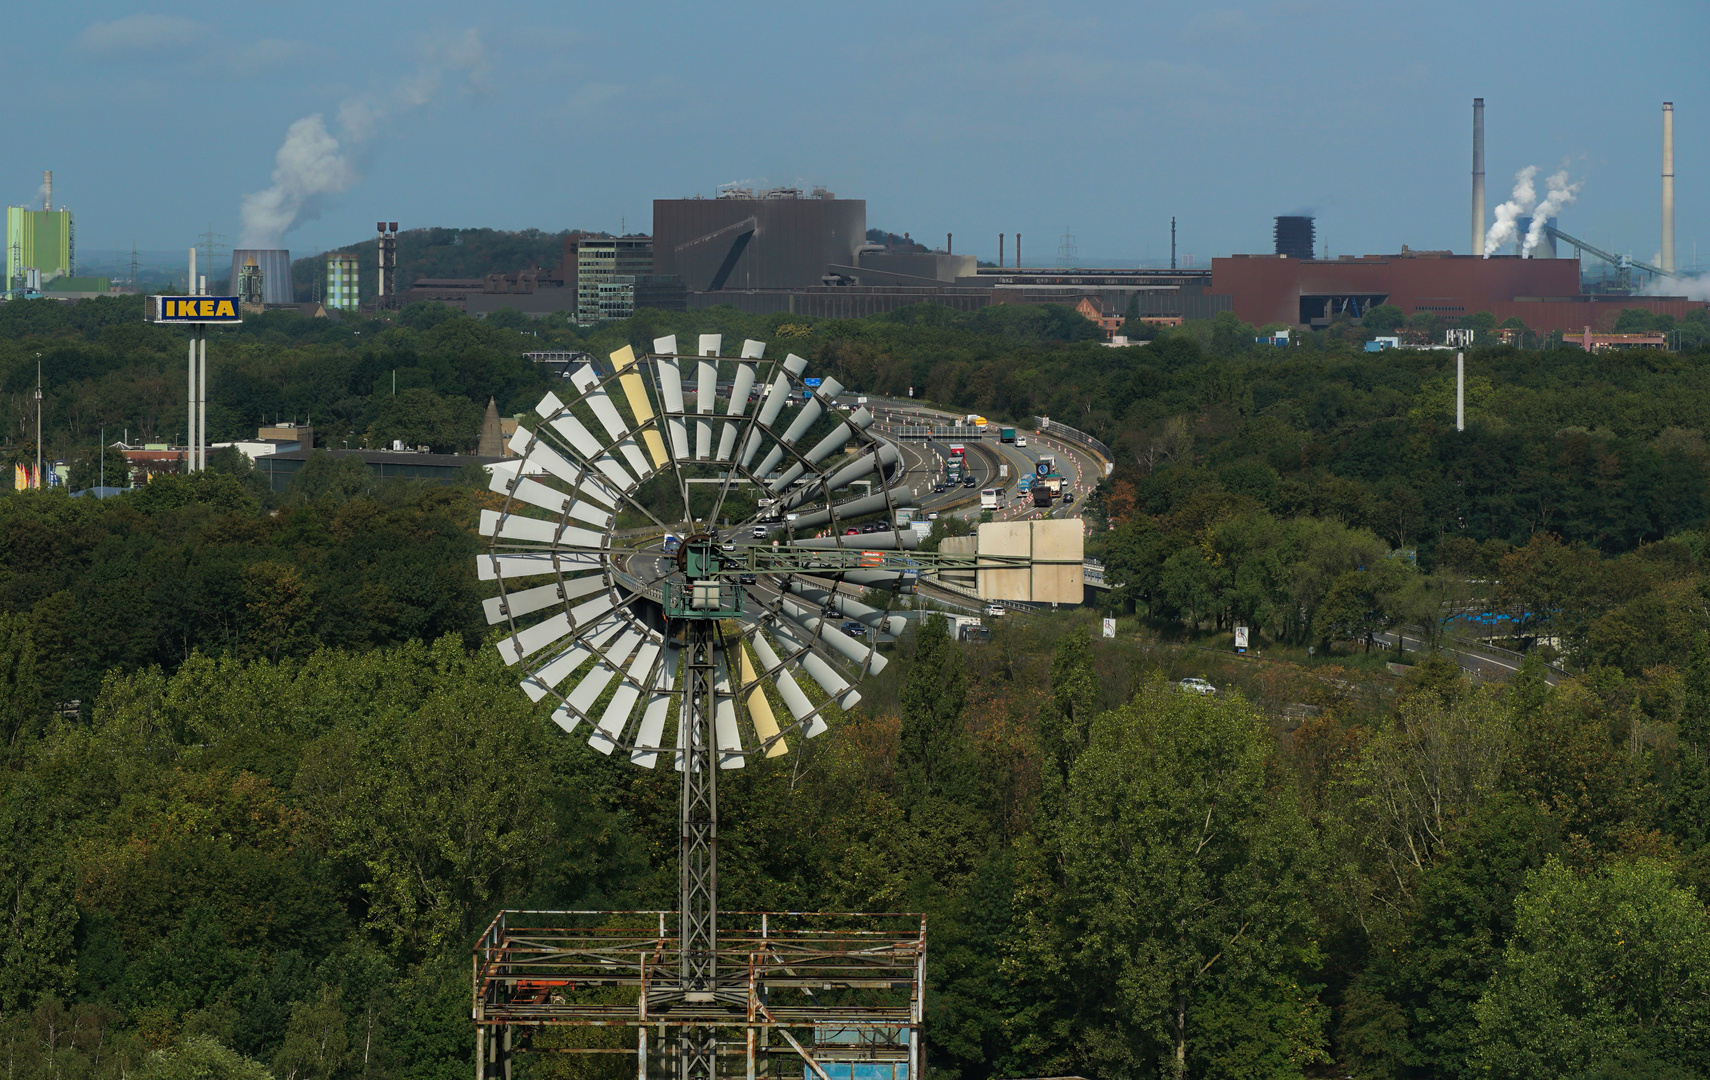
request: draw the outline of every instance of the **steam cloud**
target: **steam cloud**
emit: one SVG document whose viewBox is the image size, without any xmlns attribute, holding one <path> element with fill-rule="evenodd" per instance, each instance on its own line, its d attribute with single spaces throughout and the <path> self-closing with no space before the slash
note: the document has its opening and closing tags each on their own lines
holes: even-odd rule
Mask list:
<svg viewBox="0 0 1710 1080">
<path fill-rule="evenodd" d="M 1566 168 L 1546 179 L 1547 196 L 1536 208 L 1522 248 L 1522 257 L 1531 257 L 1533 251 L 1543 239 L 1543 231 L 1549 219 L 1558 215 L 1561 209 L 1575 201 L 1576 196 L 1583 184 L 1579 182 L 1569 183 Z"/>
<path fill-rule="evenodd" d="M 303 220 L 317 218 L 322 199 L 348 190 L 358 178 L 351 153 L 375 137 L 388 117 L 428 104 L 441 90 L 448 76 L 462 76 L 466 84 L 477 82 L 486 65 L 485 48 L 474 29 L 427 49 L 418 70 L 384 94 L 363 94 L 342 102 L 337 114 L 337 136 L 330 132 L 322 114 L 314 113 L 292 123 L 276 155 L 271 188 L 242 197 L 242 247 L 277 248 L 284 234 Z"/>
<path fill-rule="evenodd" d="M 1516 182 L 1510 199 L 1495 208 L 1495 223 L 1486 235 L 1483 253 L 1483 257 L 1488 258 L 1506 244 L 1514 241 L 1518 236 L 1517 219 L 1530 211 L 1536 203 L 1536 193 L 1533 181 L 1537 171 L 1536 166 L 1528 166 L 1516 173 Z"/>
</svg>

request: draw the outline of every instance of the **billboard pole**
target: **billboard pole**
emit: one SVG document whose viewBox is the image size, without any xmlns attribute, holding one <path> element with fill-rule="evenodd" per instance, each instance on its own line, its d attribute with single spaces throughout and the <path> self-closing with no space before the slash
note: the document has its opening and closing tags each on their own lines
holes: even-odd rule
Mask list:
<svg viewBox="0 0 1710 1080">
<path fill-rule="evenodd" d="M 186 434 L 186 474 L 193 473 L 196 469 L 194 449 L 196 438 L 196 363 L 197 355 L 196 330 L 193 326 L 189 335 L 187 375 L 187 408 L 188 412 Z M 187 293 L 198 295 L 197 281 L 196 248 L 192 246 L 189 250 L 189 271 L 187 281 Z"/>
</svg>

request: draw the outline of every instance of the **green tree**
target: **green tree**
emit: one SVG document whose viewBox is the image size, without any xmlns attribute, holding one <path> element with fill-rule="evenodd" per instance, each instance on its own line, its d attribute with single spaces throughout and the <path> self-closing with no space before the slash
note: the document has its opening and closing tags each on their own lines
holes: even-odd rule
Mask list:
<svg viewBox="0 0 1710 1080">
<path fill-rule="evenodd" d="M 968 792 L 970 763 L 963 717 L 967 702 L 967 678 L 960 650 L 949 637 L 947 620 L 938 615 L 929 615 L 916 632 L 914 659 L 900 693 L 899 767 L 902 809 L 906 812 L 933 800 L 956 800 Z"/>
<path fill-rule="evenodd" d="M 1067 784 L 1075 762 L 1087 743 L 1088 731 L 1098 703 L 1099 689 L 1091 658 L 1092 642 L 1090 631 L 1083 625 L 1073 630 L 1062 639 L 1053 658 L 1051 673 L 1051 698 L 1041 717 L 1040 739 L 1047 761 L 1054 765 L 1059 784 Z"/>
<path fill-rule="evenodd" d="M 429 389 L 416 387 L 383 398 L 379 411 L 364 436 L 365 445 L 377 449 L 388 449 L 398 440 L 409 450 L 424 445 L 436 453 L 466 452 L 474 447 L 480 433 L 482 410 L 470 399 L 443 396 Z"/>
<path fill-rule="evenodd" d="M 1603 871 L 1582 875 L 1554 860 L 1532 876 L 1517 903 L 1515 934 L 1504 954 L 1502 970 L 1477 1005 L 1476 1055 L 1482 1074 L 1502 1080 L 1541 1080 L 1581 1076 L 1624 1057 L 1701 1072 L 1710 1068 L 1710 921 L 1694 895 L 1676 885 L 1666 865 L 1650 860 L 1618 863 Z"/>
<path fill-rule="evenodd" d="M 66 994 L 75 975 L 74 937 L 78 916 L 75 900 L 76 876 L 65 822 L 34 775 L 27 773 L 12 780 L 0 804 L 0 908 L 6 915 L 0 922 L 0 1012 L 24 1008 L 44 993 Z"/>
<path fill-rule="evenodd" d="M 1088 746 L 1074 766 L 1062 815 L 1048 825 L 1027 892 L 1025 962 L 1044 974 L 1065 1012 L 1055 1024 L 1059 1038 L 1080 1046 L 1081 1064 L 1101 1076 L 1139 1076 L 1157 1068 L 1166 1075 L 1299 1076 L 1308 1064 L 1325 1061 L 1325 1011 L 1301 976 L 1316 964 L 1315 921 L 1309 901 L 1318 875 L 1315 844 L 1298 807 L 1265 780 L 1271 739 L 1263 719 L 1238 694 L 1215 700 L 1181 694 L 1158 678 L 1126 705 L 1093 720 Z"/>
<path fill-rule="evenodd" d="M 247 1058 L 211 1037 L 203 1036 L 188 1036 L 171 1049 L 153 1051 L 145 1060 L 140 1070 L 133 1074 L 137 1080 L 274 1080 L 274 1076 L 260 1063 Z"/>
<path fill-rule="evenodd" d="M 311 452 L 304 464 L 291 476 L 286 493 L 289 499 L 299 502 L 315 502 L 323 499 L 339 503 L 372 493 L 376 485 L 372 470 L 356 455 L 334 455 L 324 449 Z"/>
<path fill-rule="evenodd" d="M 1361 322 L 1365 329 L 1381 334 L 1390 334 L 1403 326 L 1407 318 L 1400 308 L 1390 304 L 1382 304 L 1369 307 L 1362 317 Z"/>
<path fill-rule="evenodd" d="M 317 999 L 294 1004 L 284 1039 L 275 1059 L 275 1072 L 281 1080 L 328 1080 L 338 1073 L 351 1054 L 346 1018 L 340 1004 L 338 993 L 331 987 L 323 987 Z"/>
</svg>

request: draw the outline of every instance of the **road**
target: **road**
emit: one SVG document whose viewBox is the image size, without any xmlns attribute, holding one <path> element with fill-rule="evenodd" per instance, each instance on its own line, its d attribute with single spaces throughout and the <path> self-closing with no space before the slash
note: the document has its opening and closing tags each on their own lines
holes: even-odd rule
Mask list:
<svg viewBox="0 0 1710 1080">
<path fill-rule="evenodd" d="M 1522 661 L 1517 656 L 1456 642 L 1442 642 L 1435 650 L 1455 659 L 1462 668 L 1482 678 L 1512 678 L 1518 671 Z M 1374 639 L 1392 647 L 1399 635 L 1406 651 L 1422 653 L 1432 652 L 1431 645 L 1410 630 L 1399 633 L 1387 632 L 1378 634 Z M 1547 685 L 1554 686 L 1565 676 L 1554 668 L 1546 668 L 1544 677 Z"/>
</svg>

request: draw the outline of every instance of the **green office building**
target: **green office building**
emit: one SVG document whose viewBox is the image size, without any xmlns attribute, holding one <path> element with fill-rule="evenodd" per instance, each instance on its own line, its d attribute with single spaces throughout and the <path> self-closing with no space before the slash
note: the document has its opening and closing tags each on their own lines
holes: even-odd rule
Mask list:
<svg viewBox="0 0 1710 1080">
<path fill-rule="evenodd" d="M 22 276 L 24 268 L 33 267 L 40 270 L 43 282 L 74 273 L 72 212 L 64 210 L 35 211 L 24 207 L 15 206 L 6 208 L 5 255 L 5 278 L 9 287 Z"/>
<path fill-rule="evenodd" d="M 327 254 L 325 306 L 330 309 L 357 311 L 360 300 L 358 259 L 355 254 L 339 252 Z"/>
</svg>

